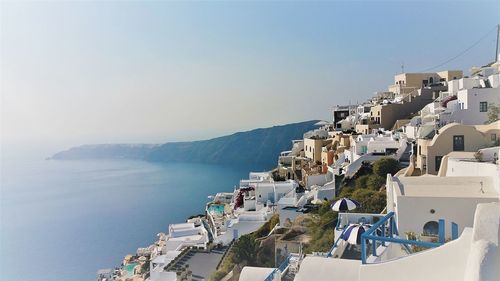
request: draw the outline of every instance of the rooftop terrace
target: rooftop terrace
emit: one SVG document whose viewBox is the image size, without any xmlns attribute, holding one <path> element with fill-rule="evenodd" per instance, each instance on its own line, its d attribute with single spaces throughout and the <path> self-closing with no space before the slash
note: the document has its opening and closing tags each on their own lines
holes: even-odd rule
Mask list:
<svg viewBox="0 0 500 281">
<path fill-rule="evenodd" d="M 491 177 L 448 177 L 426 176 L 421 176 L 419 177 L 401 177 L 397 180 L 400 187 L 400 191 L 402 196 L 425 197 L 446 197 L 469 198 L 498 198 L 499 194 L 495 189 Z"/>
</svg>

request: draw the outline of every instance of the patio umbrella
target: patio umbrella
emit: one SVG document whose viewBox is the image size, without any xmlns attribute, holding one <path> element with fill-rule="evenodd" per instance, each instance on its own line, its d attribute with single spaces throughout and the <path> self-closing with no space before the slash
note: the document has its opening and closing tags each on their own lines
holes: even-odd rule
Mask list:
<svg viewBox="0 0 500 281">
<path fill-rule="evenodd" d="M 343 198 L 339 200 L 338 200 L 334 203 L 331 205 L 333 211 L 342 212 L 353 210 L 359 207 L 360 207 L 360 205 L 357 201 L 347 198 Z"/>
<path fill-rule="evenodd" d="M 341 237 L 342 239 L 346 241 L 350 244 L 356 245 L 361 243 L 361 236 L 364 232 L 370 228 L 370 225 L 362 224 L 350 224 L 343 233 Z"/>
</svg>

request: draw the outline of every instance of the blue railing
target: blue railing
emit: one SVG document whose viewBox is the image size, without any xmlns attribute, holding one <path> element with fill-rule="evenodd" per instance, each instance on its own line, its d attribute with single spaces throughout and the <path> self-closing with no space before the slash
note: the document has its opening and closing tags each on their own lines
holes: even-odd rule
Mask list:
<svg viewBox="0 0 500 281">
<path fill-rule="evenodd" d="M 287 256 L 284 261 L 267 276 L 264 280 L 265 281 L 273 281 L 274 279 L 275 274 L 279 271 L 279 272 L 283 273 L 289 265 L 290 257 L 291 256 Z"/>
<path fill-rule="evenodd" d="M 336 240 L 329 252 L 328 251 L 327 257 L 331 257 L 334 250 L 338 245 L 339 241 L 341 240 L 344 233 L 346 229 L 345 228 Z"/>
<path fill-rule="evenodd" d="M 291 256 L 287 256 L 283 262 L 282 262 L 278 268 L 279 271 L 280 269 L 280 272 L 284 272 L 289 265 L 290 257 Z"/>
<path fill-rule="evenodd" d="M 367 240 L 371 240 L 371 253 L 373 256 L 377 256 L 377 241 L 379 241 L 384 247 L 386 242 L 402 244 L 407 249 L 409 249 L 408 245 L 413 245 L 428 248 L 438 247 L 445 242 L 445 222 L 441 218 L 439 221 L 439 242 L 430 242 L 411 240 L 397 238 L 398 233 L 394 216 L 395 216 L 395 212 L 391 212 L 373 225 L 361 235 L 361 255 L 362 263 L 366 265 L 367 253 Z M 458 225 L 452 222 L 452 239 L 456 239 L 458 236 Z"/>
</svg>

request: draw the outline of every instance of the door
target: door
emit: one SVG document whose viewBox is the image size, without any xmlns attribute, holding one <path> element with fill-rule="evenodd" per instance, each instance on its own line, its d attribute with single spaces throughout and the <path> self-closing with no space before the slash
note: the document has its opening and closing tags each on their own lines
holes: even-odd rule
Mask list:
<svg viewBox="0 0 500 281">
<path fill-rule="evenodd" d="M 436 156 L 435 159 L 435 172 L 438 172 L 439 171 L 443 156 Z"/>
<path fill-rule="evenodd" d="M 453 136 L 453 151 L 464 151 L 464 136 L 462 135 L 457 135 Z"/>
</svg>

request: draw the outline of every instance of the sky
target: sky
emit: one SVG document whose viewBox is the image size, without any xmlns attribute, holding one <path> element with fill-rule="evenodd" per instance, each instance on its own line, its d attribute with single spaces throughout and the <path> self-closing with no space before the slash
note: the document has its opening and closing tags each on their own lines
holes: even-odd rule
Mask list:
<svg viewBox="0 0 500 281">
<path fill-rule="evenodd" d="M 500 2 L 421 2 L 396 1 L 322 2 L 128 2 L 0 2 L 0 48 L 1 144 L 22 143 L 49 143 L 66 146 L 94 143 L 159 143 L 169 141 L 204 139 L 243 130 L 315 119 L 330 119 L 333 105 L 353 103 L 370 98 L 374 92 L 386 90 L 404 62 L 406 72 L 417 72 L 440 64 L 483 38 L 476 46 L 461 56 L 436 70 L 461 69 L 468 73 L 471 67 L 492 62 L 495 50 L 495 25 L 500 22 Z"/>
</svg>

